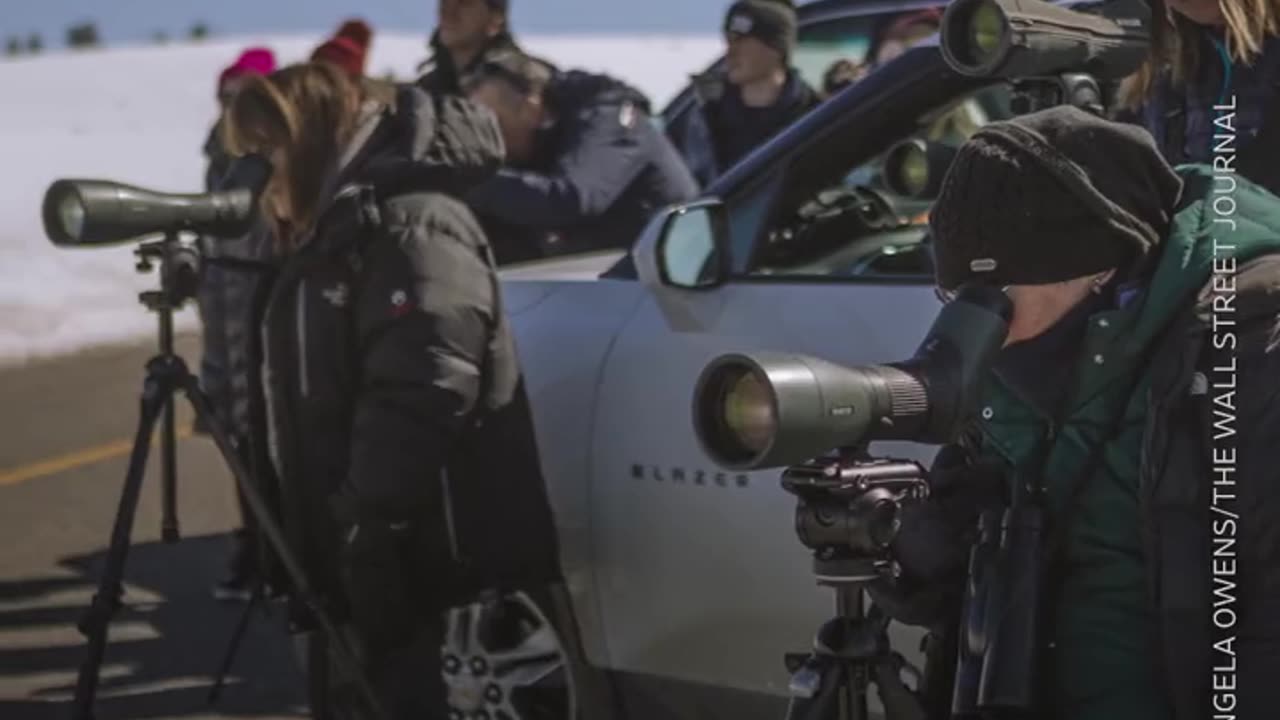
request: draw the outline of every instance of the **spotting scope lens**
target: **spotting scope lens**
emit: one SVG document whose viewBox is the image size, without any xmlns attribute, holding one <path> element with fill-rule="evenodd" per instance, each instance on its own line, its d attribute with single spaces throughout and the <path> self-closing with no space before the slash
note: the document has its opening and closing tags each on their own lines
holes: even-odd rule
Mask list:
<svg viewBox="0 0 1280 720">
<path fill-rule="evenodd" d="M 999 65 L 1008 45 L 1007 35 L 1010 28 L 1006 14 L 995 0 L 978 0 L 974 2 L 958 2 L 944 18 L 945 50 L 951 53 L 955 62 L 966 70 L 975 74 L 987 72 Z"/>
<path fill-rule="evenodd" d="M 886 163 L 891 188 L 903 195 L 918 197 L 928 188 L 930 177 L 930 171 L 927 152 L 923 142 L 910 142 L 899 145 L 892 150 Z"/>
<path fill-rule="evenodd" d="M 704 380 L 705 393 L 703 397 L 711 400 L 698 405 L 699 425 L 713 440 L 714 445 L 727 457 L 742 462 L 761 454 L 772 444 L 777 428 L 777 416 L 773 391 L 767 379 L 747 359 L 731 356 L 722 358 L 716 369 L 708 372 Z"/>
<path fill-rule="evenodd" d="M 967 36 L 970 43 L 970 49 L 978 63 L 987 63 L 993 57 L 1000 47 L 1002 38 L 1008 26 L 999 8 L 990 0 L 986 0 L 977 6 L 969 17 Z"/>
<path fill-rule="evenodd" d="M 760 452 L 771 444 L 777 425 L 770 392 L 765 380 L 748 368 L 733 366 L 722 380 L 725 384 L 723 407 L 726 430 L 736 442 L 752 453 Z"/>
<path fill-rule="evenodd" d="M 57 201 L 57 218 L 60 223 L 59 232 L 71 242 L 78 242 L 82 236 L 85 222 L 85 209 L 80 197 L 72 188 Z"/>
</svg>

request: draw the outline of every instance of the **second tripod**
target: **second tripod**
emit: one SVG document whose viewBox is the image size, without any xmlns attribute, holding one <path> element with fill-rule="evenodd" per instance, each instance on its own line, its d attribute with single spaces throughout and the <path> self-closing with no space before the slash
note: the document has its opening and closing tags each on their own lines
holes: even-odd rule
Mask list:
<svg viewBox="0 0 1280 720">
<path fill-rule="evenodd" d="M 199 255 L 179 243 L 176 233 L 169 233 L 163 240 L 142 244 L 137 251 L 139 272 L 151 271 L 153 261 L 159 261 L 161 289 L 142 293 L 140 301 L 159 316 L 159 353 L 147 363 L 138 425 L 103 571 L 96 594 L 78 626 L 88 640 L 87 655 L 79 670 L 73 711 L 75 720 L 91 720 L 110 621 L 121 606 L 123 574 L 153 432 L 162 412 L 166 418 L 161 439 L 164 455 L 165 528 L 168 539 L 177 537 L 176 513 L 174 507 L 176 472 L 173 425 L 174 394 L 182 391 L 190 402 L 198 420 L 205 425 L 244 496 L 251 513 L 291 583 L 293 593 L 310 610 L 334 646 L 337 658 L 357 683 L 376 717 L 386 717 L 352 650 L 338 630 L 309 583 L 302 566 L 290 549 L 284 534 L 233 446 L 230 435 L 215 416 L 209 401 L 183 359 L 174 352 L 173 312 L 194 294 L 199 282 Z"/>
</svg>

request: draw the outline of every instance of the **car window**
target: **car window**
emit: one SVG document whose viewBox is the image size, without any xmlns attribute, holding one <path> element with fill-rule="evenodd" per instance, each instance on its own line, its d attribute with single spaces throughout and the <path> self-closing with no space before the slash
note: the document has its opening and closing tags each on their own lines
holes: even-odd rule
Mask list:
<svg viewBox="0 0 1280 720">
<path fill-rule="evenodd" d="M 822 89 L 825 72 L 838 60 L 848 60 L 856 64 L 863 63 L 872 44 L 872 33 L 882 15 L 865 15 L 856 17 L 849 17 L 811 24 L 799 32 L 799 41 L 793 57 L 793 64 L 810 86 L 816 89 Z"/>
<path fill-rule="evenodd" d="M 932 266 L 926 240 L 927 220 L 932 201 L 894 192 L 885 176 L 885 162 L 896 142 L 869 161 L 850 168 L 823 162 L 821 145 L 793 160 L 793 173 L 803 172 L 816 190 L 786 197 L 774 208 L 744 275 L 763 279 L 773 277 L 876 281 L 932 281 Z M 983 124 L 1012 117 L 1008 86 L 995 84 L 915 119 L 911 139 L 957 148 Z"/>
<path fill-rule="evenodd" d="M 797 44 L 793 58 L 793 64 L 812 88 L 822 89 L 826 71 L 838 60 L 848 60 L 856 64 L 866 62 L 873 45 L 884 38 L 876 38 L 875 34 L 891 26 L 894 20 L 918 12 L 914 10 L 899 12 L 882 12 L 840 17 L 806 23 L 798 29 Z M 693 106 L 692 89 L 686 85 L 655 120 L 661 127 L 680 126 Z M 723 59 L 718 59 L 702 72 L 719 70 Z"/>
</svg>

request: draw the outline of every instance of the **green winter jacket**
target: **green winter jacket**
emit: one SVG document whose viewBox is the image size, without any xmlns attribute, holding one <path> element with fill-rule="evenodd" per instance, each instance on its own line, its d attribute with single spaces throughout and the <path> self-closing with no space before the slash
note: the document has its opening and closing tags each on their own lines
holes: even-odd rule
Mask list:
<svg viewBox="0 0 1280 720">
<path fill-rule="evenodd" d="M 1213 279 L 1215 256 L 1223 268 L 1233 255 L 1237 265 L 1264 254 L 1280 252 L 1280 199 L 1242 180 L 1233 189 L 1206 165 L 1189 165 L 1177 169 L 1185 184 L 1173 225 L 1139 297 L 1121 307 L 1092 315 L 1076 360 L 1075 379 L 1058 422 L 1033 407 L 993 373 L 984 389 L 979 422 L 981 454 L 998 456 L 1021 482 L 1043 483 L 1051 519 L 1063 516 L 1069 487 L 1076 484 L 1092 448 L 1110 431 L 1116 414 L 1123 409 L 1124 419 L 1107 443 L 1097 470 L 1078 494 L 1058 562 L 1050 569 L 1049 606 L 1045 641 L 1049 646 L 1043 716 L 1090 720 L 1166 720 L 1174 716 L 1154 641 L 1155 614 L 1146 573 L 1140 481 L 1145 436 L 1151 432 L 1151 352 L 1163 334 Z M 1212 201 L 1226 190 L 1235 201 L 1235 231 L 1218 221 Z M 1049 452 L 1041 457 L 1037 447 L 1042 441 Z"/>
</svg>

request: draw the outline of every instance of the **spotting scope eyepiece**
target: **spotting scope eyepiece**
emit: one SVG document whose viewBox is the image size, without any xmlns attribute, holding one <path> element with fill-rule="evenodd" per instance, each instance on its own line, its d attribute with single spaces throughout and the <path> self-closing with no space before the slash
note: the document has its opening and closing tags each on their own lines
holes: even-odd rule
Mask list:
<svg viewBox="0 0 1280 720">
<path fill-rule="evenodd" d="M 989 287 L 964 287 L 955 300 L 945 305 L 913 358 L 904 362 L 882 365 L 848 367 L 809 356 L 780 353 L 736 353 L 718 357 L 705 368 L 696 385 L 693 401 L 693 428 L 704 451 L 719 465 L 732 471 L 796 465 L 837 447 L 858 446 L 874 440 L 899 440 L 938 444 L 949 442 L 974 402 L 982 379 L 1007 336 L 1013 306 L 1002 290 Z"/>
<path fill-rule="evenodd" d="M 54 182 L 46 192 L 42 210 L 45 232 L 52 243 L 59 246 L 90 246 L 116 244 L 155 234 L 187 231 L 220 237 L 238 237 L 252 228 L 258 201 L 272 174 L 271 164 L 262 155 L 249 155 L 236 159 L 218 190 L 202 194 L 168 194 L 105 180 L 62 179 Z"/>
<path fill-rule="evenodd" d="M 1064 72 L 1081 72 L 1090 74 L 1102 81 L 1121 79 L 1138 70 L 1149 55 L 1151 12 L 1145 0 L 1106 0 L 1072 9 L 1040 0 L 956 0 L 947 7 L 941 26 L 941 49 L 945 60 L 955 71 L 966 76 L 1020 78 L 1051 75 Z"/>
</svg>

